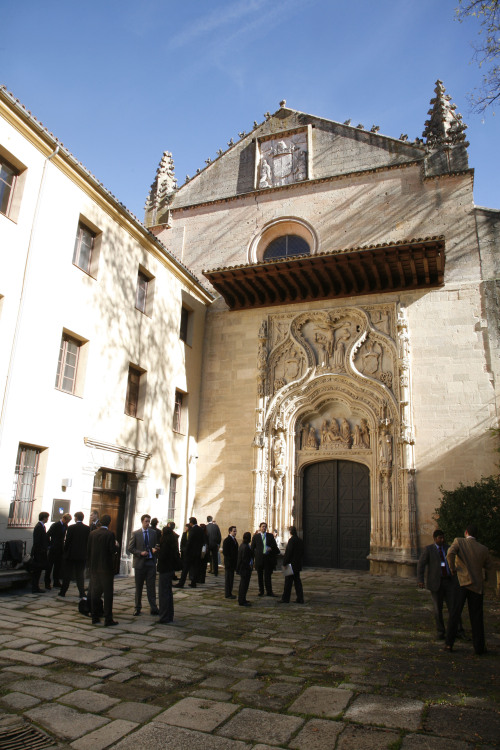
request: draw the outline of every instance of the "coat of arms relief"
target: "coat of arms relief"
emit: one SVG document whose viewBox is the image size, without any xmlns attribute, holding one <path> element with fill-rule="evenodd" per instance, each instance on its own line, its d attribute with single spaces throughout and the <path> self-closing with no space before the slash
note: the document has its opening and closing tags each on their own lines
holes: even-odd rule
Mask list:
<svg viewBox="0 0 500 750">
<path fill-rule="evenodd" d="M 262 141 L 260 143 L 259 167 L 257 185 L 258 189 L 277 187 L 302 181 L 308 179 L 308 152 L 307 133 L 303 131 L 293 134 Z"/>
</svg>

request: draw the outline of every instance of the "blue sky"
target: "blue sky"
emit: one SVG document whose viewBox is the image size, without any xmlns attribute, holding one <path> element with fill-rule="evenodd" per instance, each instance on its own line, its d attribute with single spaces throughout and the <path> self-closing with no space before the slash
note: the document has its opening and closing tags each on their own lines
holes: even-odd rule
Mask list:
<svg viewBox="0 0 500 750">
<path fill-rule="evenodd" d="M 471 59 L 478 26 L 472 18 L 462 25 L 455 20 L 456 0 L 283 0 L 92 0 L 82 3 L 63 0 L 0 0 L 2 31 L 0 46 L 1 82 L 103 182 L 141 220 L 144 203 L 163 151 L 172 151 L 179 185 L 220 148 L 241 131 L 250 131 L 254 120 L 261 122 L 266 111 L 274 112 L 284 97 L 291 108 L 341 122 L 351 117 L 353 124 L 380 125 L 380 133 L 395 137 L 407 132 L 410 139 L 421 136 L 437 78 L 441 78 L 468 127 L 470 166 L 475 167 L 475 203 L 500 209 L 498 116 L 470 114 L 466 94 L 481 82 L 481 72 Z"/>
</svg>

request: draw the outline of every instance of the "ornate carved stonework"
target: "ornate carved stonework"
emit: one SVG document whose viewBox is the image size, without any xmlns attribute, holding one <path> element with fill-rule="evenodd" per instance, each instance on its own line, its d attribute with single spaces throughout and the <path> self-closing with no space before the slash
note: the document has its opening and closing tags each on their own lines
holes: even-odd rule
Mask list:
<svg viewBox="0 0 500 750">
<path fill-rule="evenodd" d="M 306 180 L 308 175 L 308 168 L 307 164 L 308 154 L 307 136 L 306 132 L 300 132 L 290 135 L 260 142 L 260 155 L 258 185 L 259 189 L 282 186 Z"/>
</svg>

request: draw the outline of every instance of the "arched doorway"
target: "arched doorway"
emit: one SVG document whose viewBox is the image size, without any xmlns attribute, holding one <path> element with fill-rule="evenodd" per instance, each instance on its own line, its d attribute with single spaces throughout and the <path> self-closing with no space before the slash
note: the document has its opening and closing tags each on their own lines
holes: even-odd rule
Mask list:
<svg viewBox="0 0 500 750">
<path fill-rule="evenodd" d="M 368 555 L 370 546 L 370 470 L 363 464 L 350 461 L 331 460 L 311 464 L 304 469 L 303 486 L 303 521 L 305 552 L 305 564 L 310 566 L 362 570 L 369 569 Z"/>
</svg>

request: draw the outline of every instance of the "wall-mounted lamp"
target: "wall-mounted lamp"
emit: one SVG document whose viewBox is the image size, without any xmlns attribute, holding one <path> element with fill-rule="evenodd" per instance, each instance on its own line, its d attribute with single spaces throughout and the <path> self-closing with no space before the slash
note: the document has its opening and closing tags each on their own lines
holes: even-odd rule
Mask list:
<svg viewBox="0 0 500 750">
<path fill-rule="evenodd" d="M 64 492 L 67 488 L 72 486 L 72 479 L 70 478 L 63 478 L 61 481 L 61 485 Z"/>
<path fill-rule="evenodd" d="M 165 494 L 165 489 L 163 488 L 159 488 L 157 489 L 156 490 L 156 497 L 158 497 Z"/>
</svg>

